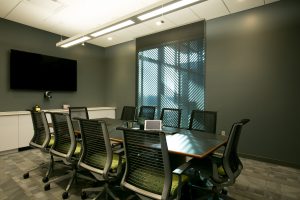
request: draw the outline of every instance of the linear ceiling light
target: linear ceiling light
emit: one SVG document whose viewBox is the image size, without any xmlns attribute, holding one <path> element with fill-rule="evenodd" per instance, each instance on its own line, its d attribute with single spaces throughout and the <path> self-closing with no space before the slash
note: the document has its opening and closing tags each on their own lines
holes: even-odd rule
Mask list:
<svg viewBox="0 0 300 200">
<path fill-rule="evenodd" d="M 141 15 L 137 17 L 138 19 L 143 21 L 156 16 L 163 14 L 168 12 L 185 6 L 196 2 L 200 0 L 182 0 L 177 2 L 158 9 L 156 9 L 145 14 Z"/>
<path fill-rule="evenodd" d="M 101 30 L 97 32 L 90 34 L 92 37 L 97 37 L 103 35 L 107 33 L 109 33 L 122 28 L 129 26 L 133 24 L 135 24 L 135 22 L 131 20 L 126 20 L 128 21 L 125 21 L 115 25 L 109 27 Z"/>
<path fill-rule="evenodd" d="M 83 37 L 82 37 L 78 39 L 72 41 L 64 44 L 62 45 L 61 46 L 61 47 L 66 48 L 74 45 L 77 44 L 81 43 L 90 39 L 91 39 L 91 37 L 85 36 Z"/>
</svg>

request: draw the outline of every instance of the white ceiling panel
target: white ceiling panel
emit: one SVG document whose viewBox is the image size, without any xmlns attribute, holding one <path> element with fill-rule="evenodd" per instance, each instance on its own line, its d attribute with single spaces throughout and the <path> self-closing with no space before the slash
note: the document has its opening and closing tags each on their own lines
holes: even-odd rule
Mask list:
<svg viewBox="0 0 300 200">
<path fill-rule="evenodd" d="M 162 17 L 157 17 L 159 18 L 155 18 L 151 20 L 144 22 L 143 24 L 153 30 L 155 31 L 153 32 L 160 32 L 171 28 L 176 27 L 176 24 L 167 19 L 168 18 Z M 164 22 L 160 25 L 155 24 L 160 21 L 162 21 Z"/>
<path fill-rule="evenodd" d="M 49 0 L 42 1 L 38 0 L 23 0 L 15 9 L 11 11 L 11 12 L 6 18 L 9 20 L 15 21 L 23 24 L 35 27 L 40 27 L 41 23 L 42 25 L 46 19 L 54 13 L 58 9 L 62 7 L 63 5 L 59 3 Z"/>
<path fill-rule="evenodd" d="M 105 27 L 118 22 L 136 14 L 154 7 L 161 6 L 174 0 L 0 0 L 0 17 L 36 28 L 67 37 L 72 37 L 76 35 L 82 35 L 98 27 Z M 208 20 L 255 7 L 260 6 L 278 1 L 279 0 L 207 0 L 207 1 L 170 13 L 148 21 L 143 22 L 101 37 L 92 40 L 88 42 L 96 45 L 106 47 L 132 40 L 136 38 L 198 21 L 204 19 Z M 155 22 L 163 19 L 164 23 L 160 26 L 156 26 Z M 107 37 L 112 37 L 112 40 L 107 40 Z"/>
<path fill-rule="evenodd" d="M 13 8 L 17 6 L 22 0 L 0 0 L 0 17 L 3 18 L 7 16 Z"/>
<path fill-rule="evenodd" d="M 130 27 L 122 30 L 127 31 L 129 31 L 127 32 L 132 34 L 131 37 L 136 38 L 151 34 L 155 32 L 155 30 L 148 26 L 144 23 L 141 23 Z"/>
<path fill-rule="evenodd" d="M 265 0 L 265 4 L 268 4 L 273 3 L 278 1 L 280 0 Z"/>
<path fill-rule="evenodd" d="M 230 13 L 234 13 L 249 9 L 260 6 L 264 5 L 264 0 L 223 0 L 227 6 L 230 12 Z"/>
<path fill-rule="evenodd" d="M 208 20 L 223 16 L 228 15 L 229 13 L 226 7 L 222 1 L 223 0 L 211 0 L 195 5 L 189 8 L 193 11 L 191 12 L 195 13 L 199 18 L 200 19 L 204 19 Z"/>
<path fill-rule="evenodd" d="M 191 22 L 199 21 L 199 17 L 192 12 L 191 11 L 189 8 L 185 8 L 185 9 L 180 10 L 176 12 L 165 15 L 164 18 L 168 19 L 170 21 L 174 24 L 178 26 L 180 26 L 184 24 L 193 23 Z"/>
</svg>

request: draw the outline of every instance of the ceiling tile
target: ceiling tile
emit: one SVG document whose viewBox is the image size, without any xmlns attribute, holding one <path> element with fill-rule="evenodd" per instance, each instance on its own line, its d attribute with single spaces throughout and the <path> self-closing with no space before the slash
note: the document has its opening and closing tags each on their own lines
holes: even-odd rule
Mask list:
<svg viewBox="0 0 300 200">
<path fill-rule="evenodd" d="M 50 0 L 43 1 L 33 0 L 25 0 L 27 1 L 23 1 L 13 10 L 7 17 L 7 19 L 31 26 L 34 27 L 39 27 L 47 17 L 51 16 L 53 13 L 63 5 Z"/>
<path fill-rule="evenodd" d="M 11 9 L 15 9 L 13 8 L 18 5 L 22 0 L 0 0 L 0 17 L 2 18 L 4 18 L 13 10 Z"/>
<path fill-rule="evenodd" d="M 219 17 L 229 14 L 229 13 L 222 0 L 209 0 L 202 3 L 195 5 L 189 8 L 193 11 L 191 12 L 195 13 L 198 17 L 200 19 L 204 19 L 208 20 Z"/>
<path fill-rule="evenodd" d="M 280 0 L 265 0 L 265 4 L 268 4 L 273 3 L 278 1 Z"/>
<path fill-rule="evenodd" d="M 126 18 L 151 7 L 162 5 L 173 0 L 0 0 L 0 17 L 36 28 L 55 33 L 62 36 L 71 37 L 80 34 L 86 33 L 97 27 L 104 27 Z M 279 0 L 208 0 L 206 1 L 178 11 L 164 15 L 148 21 L 141 23 L 89 41 L 89 43 L 105 47 L 132 40 L 136 38 L 173 28 L 198 21 L 204 19 L 208 20 L 230 14 L 236 12 L 260 6 L 278 1 Z M 160 26 L 156 26 L 155 22 L 163 19 L 164 23 Z M 114 40 L 108 41 L 107 36 L 112 36 Z"/>
<path fill-rule="evenodd" d="M 190 23 L 194 22 L 199 20 L 199 17 L 195 14 L 188 8 L 187 8 L 180 10 L 176 12 L 171 13 L 164 16 L 164 18 L 168 19 L 169 21 L 178 26 L 179 26 Z"/>
<path fill-rule="evenodd" d="M 223 0 L 227 6 L 230 12 L 233 13 L 239 12 L 245 10 L 260 6 L 264 5 L 264 0 Z"/>
</svg>

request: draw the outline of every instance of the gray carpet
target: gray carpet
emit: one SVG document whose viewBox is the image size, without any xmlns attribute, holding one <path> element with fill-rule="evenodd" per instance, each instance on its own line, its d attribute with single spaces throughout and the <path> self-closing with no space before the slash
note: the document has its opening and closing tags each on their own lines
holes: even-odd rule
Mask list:
<svg viewBox="0 0 300 200">
<path fill-rule="evenodd" d="M 262 162 L 248 159 L 241 159 L 244 165 L 244 169 L 234 185 L 228 188 L 228 199 L 245 200 L 263 200 L 267 199 L 298 200 L 300 199 L 300 170 L 292 168 Z M 62 199 L 61 195 L 67 182 L 56 184 L 51 184 L 51 189 L 48 191 L 44 191 L 43 187 L 42 178 L 46 171 L 46 168 L 33 171 L 28 179 L 23 179 L 23 174 L 28 169 L 32 168 L 42 161 L 47 162 L 48 156 L 42 153 L 38 150 L 29 150 L 0 156 L 0 200 L 24 200 L 39 199 L 48 200 Z M 88 186 L 91 183 L 86 183 L 86 181 L 78 179 L 78 181 L 70 191 L 69 200 L 81 199 L 80 196 L 81 188 Z M 119 191 L 119 195 L 123 195 L 121 191 Z"/>
</svg>

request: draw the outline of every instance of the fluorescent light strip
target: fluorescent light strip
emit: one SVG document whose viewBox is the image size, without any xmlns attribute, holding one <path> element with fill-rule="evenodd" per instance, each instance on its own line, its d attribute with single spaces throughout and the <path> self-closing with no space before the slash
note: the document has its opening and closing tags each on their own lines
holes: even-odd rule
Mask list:
<svg viewBox="0 0 300 200">
<path fill-rule="evenodd" d="M 141 15 L 137 17 L 138 19 L 143 21 L 161 14 L 166 13 L 168 12 L 193 3 L 198 1 L 200 0 L 182 0 L 177 2 L 166 6 L 152 11 L 145 14 Z"/>
<path fill-rule="evenodd" d="M 91 37 L 85 36 L 83 37 L 82 37 L 73 41 L 69 42 L 65 44 L 61 45 L 61 47 L 66 48 L 72 46 L 76 44 L 81 43 L 90 39 L 91 39 Z"/>
<path fill-rule="evenodd" d="M 135 22 L 131 20 L 128 20 L 123 22 L 112 26 L 101 30 L 97 32 L 90 34 L 92 37 L 97 37 L 103 35 L 107 33 L 109 33 L 116 30 L 129 26 L 133 24 L 135 24 Z"/>
</svg>

